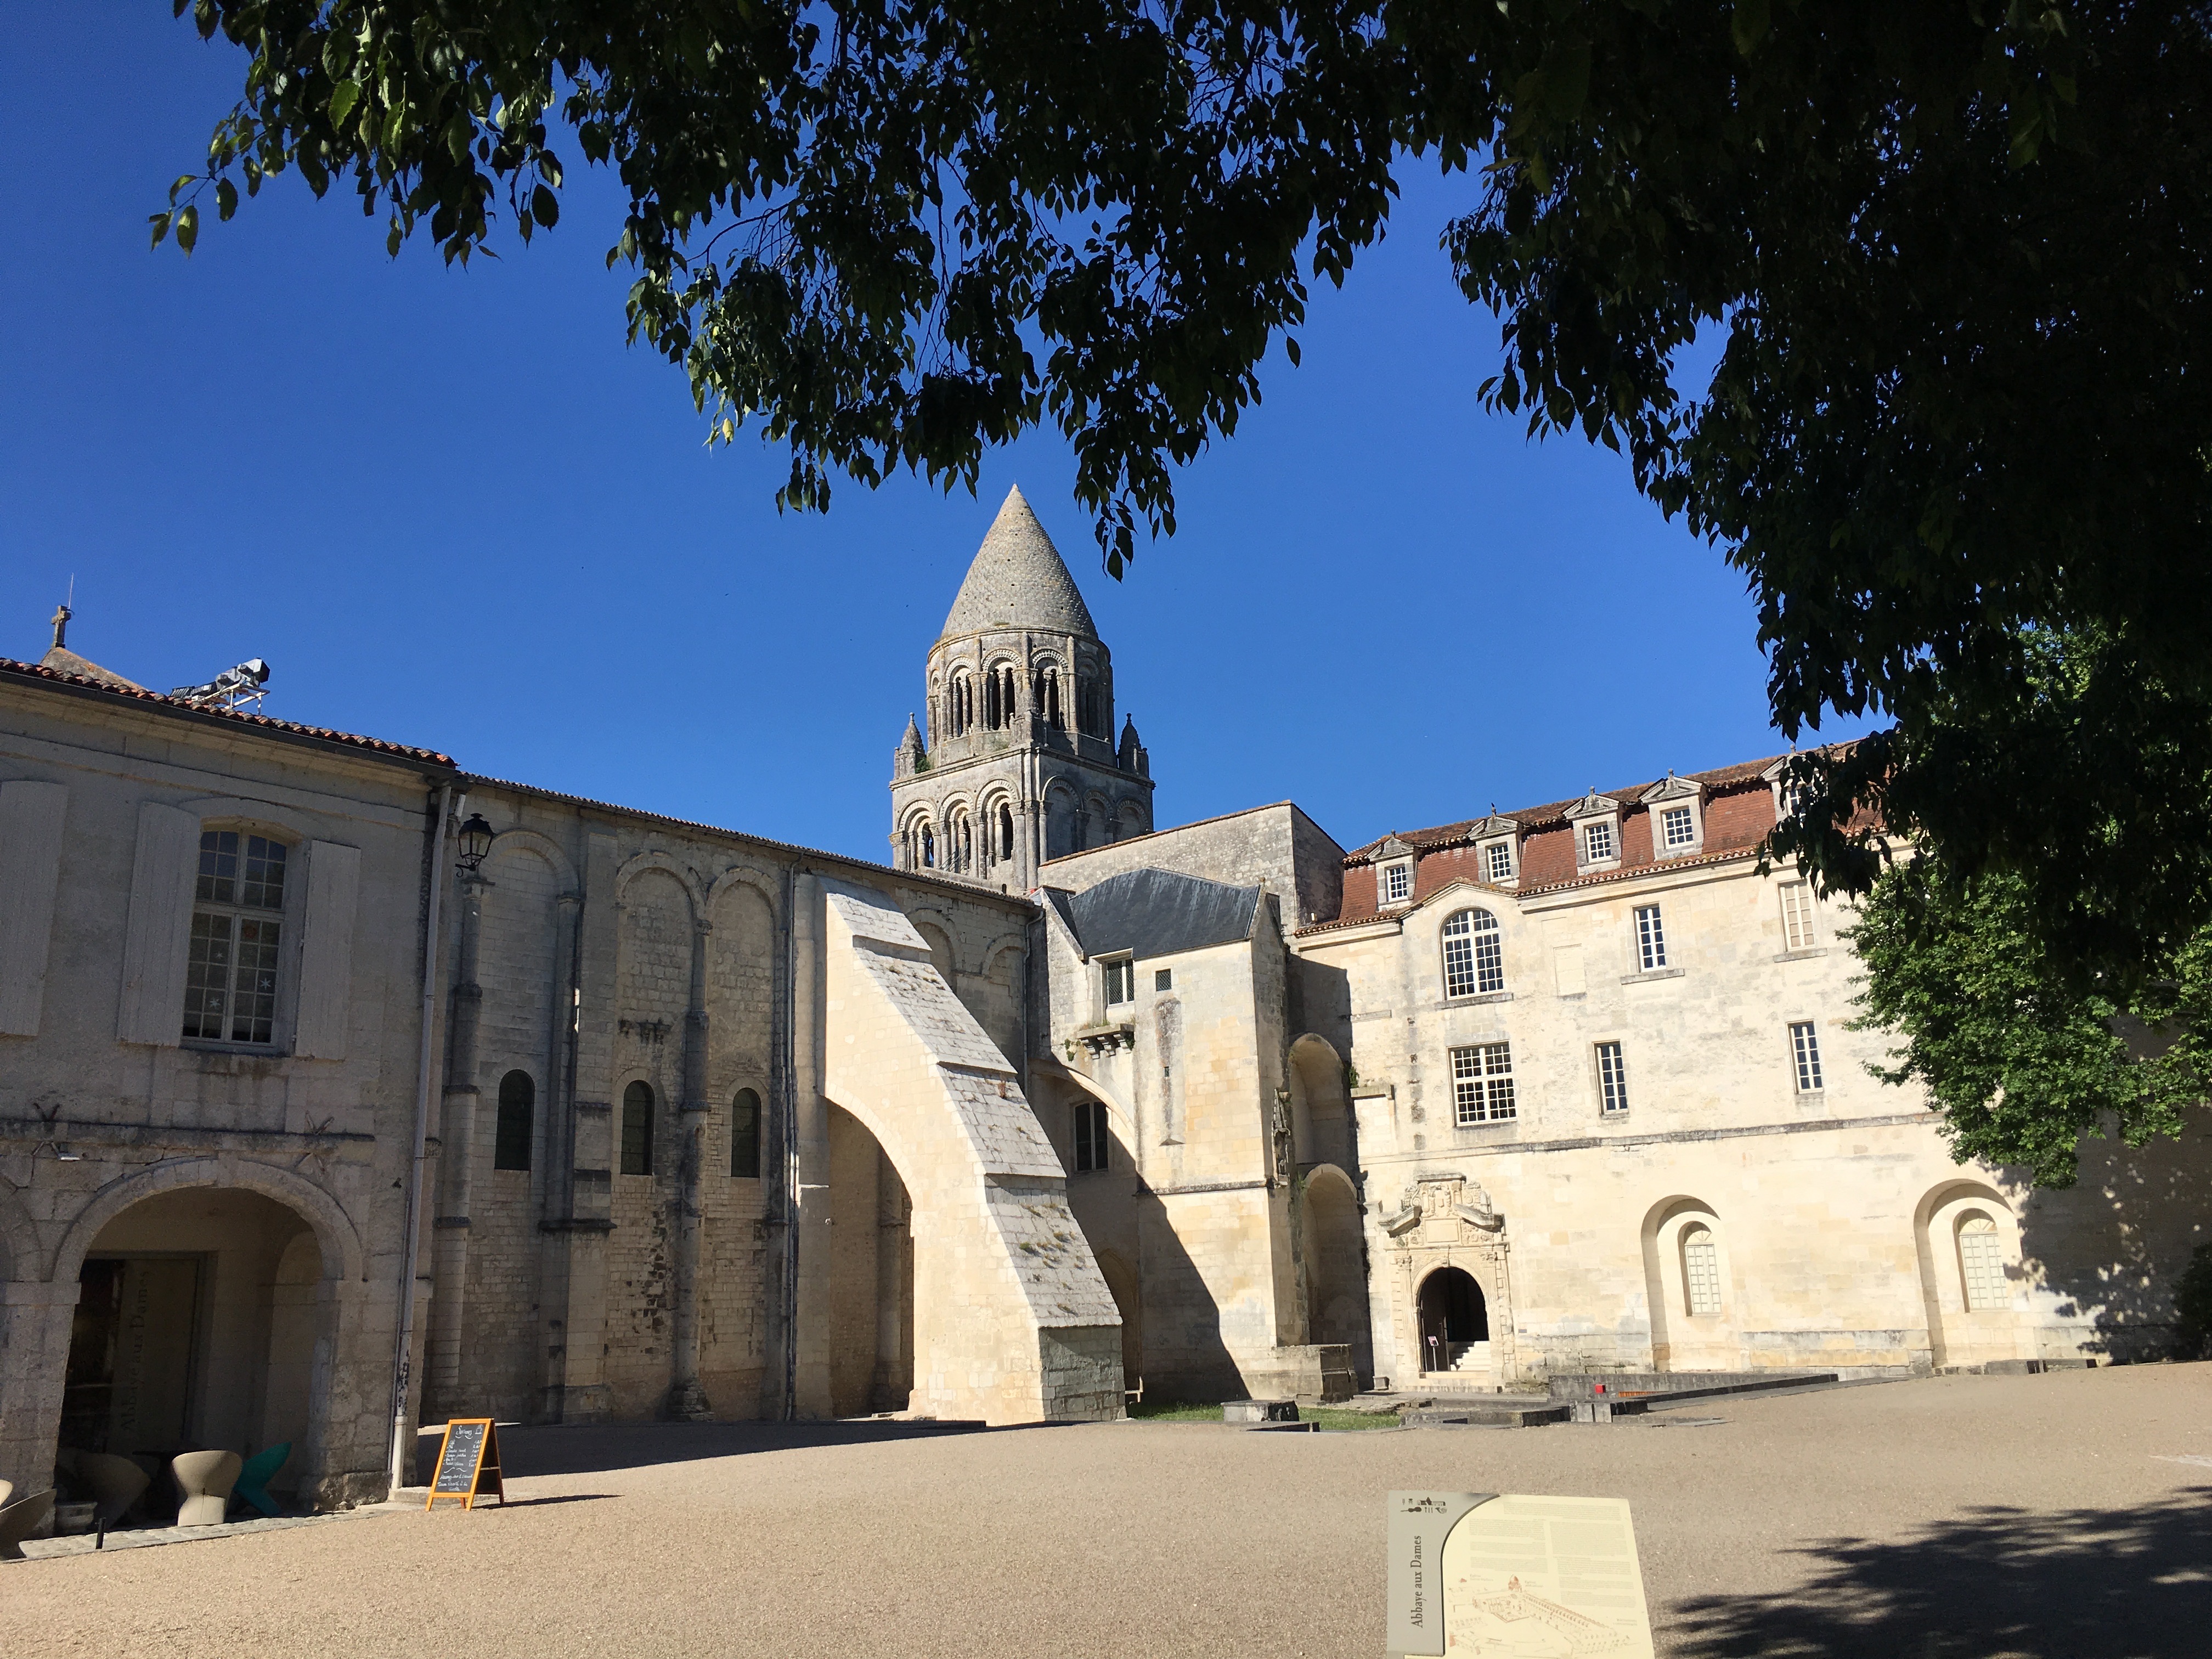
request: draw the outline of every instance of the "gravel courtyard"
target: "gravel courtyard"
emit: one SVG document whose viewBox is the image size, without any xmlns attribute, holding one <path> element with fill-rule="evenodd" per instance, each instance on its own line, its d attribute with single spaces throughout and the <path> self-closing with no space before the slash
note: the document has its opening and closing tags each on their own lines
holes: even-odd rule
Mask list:
<svg viewBox="0 0 2212 1659">
<path fill-rule="evenodd" d="M 1384 1491 L 1407 1486 L 1626 1496 L 1632 1503 L 1662 1653 L 2065 1659 L 2212 1653 L 2212 1365 L 2197 1364 L 2030 1377 L 1949 1378 L 1704 1404 L 1615 1425 L 1278 1435 L 1207 1425 L 1137 1423 L 919 1437 L 871 1426 L 659 1425 L 504 1431 L 511 1502 L 473 1513 L 383 1510 L 317 1527 L 0 1566 L 0 1606 L 9 1655 L 490 1655 L 929 1656 L 1204 1656 L 1208 1659 L 1380 1655 Z"/>
</svg>

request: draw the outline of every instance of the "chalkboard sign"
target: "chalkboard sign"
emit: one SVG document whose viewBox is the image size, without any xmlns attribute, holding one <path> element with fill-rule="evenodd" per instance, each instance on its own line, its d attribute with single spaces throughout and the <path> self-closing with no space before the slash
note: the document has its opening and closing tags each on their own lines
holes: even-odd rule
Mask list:
<svg viewBox="0 0 2212 1659">
<path fill-rule="evenodd" d="M 472 1508 L 476 1496 L 495 1494 L 504 1503 L 503 1484 L 495 1421 L 487 1419 L 449 1419 L 441 1443 L 439 1461 L 425 1508 L 429 1510 L 441 1498 L 460 1501 L 465 1508 Z"/>
</svg>

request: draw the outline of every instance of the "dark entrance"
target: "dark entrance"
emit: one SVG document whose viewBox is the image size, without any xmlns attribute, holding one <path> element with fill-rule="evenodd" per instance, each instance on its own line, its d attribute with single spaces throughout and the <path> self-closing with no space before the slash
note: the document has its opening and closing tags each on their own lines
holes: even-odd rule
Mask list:
<svg viewBox="0 0 2212 1659">
<path fill-rule="evenodd" d="M 1488 1341 L 1490 1336 L 1485 1297 L 1477 1281 L 1462 1269 L 1448 1267 L 1435 1271 L 1424 1280 L 1417 1295 L 1423 1366 L 1431 1371 L 1449 1368 L 1460 1348 L 1468 1343 Z"/>
</svg>

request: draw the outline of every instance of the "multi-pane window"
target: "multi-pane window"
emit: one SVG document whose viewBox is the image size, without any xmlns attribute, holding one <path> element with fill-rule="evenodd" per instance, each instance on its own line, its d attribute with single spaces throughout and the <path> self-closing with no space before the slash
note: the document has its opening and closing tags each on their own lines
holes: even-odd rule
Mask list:
<svg viewBox="0 0 2212 1659">
<path fill-rule="evenodd" d="M 2001 1310 L 2008 1302 L 2003 1267 L 2001 1239 L 1995 1223 L 1989 1216 L 1975 1213 L 1965 1218 L 1958 1226 L 1958 1243 L 1966 1310 L 1971 1312 Z"/>
<path fill-rule="evenodd" d="M 1663 808 L 1660 815 L 1662 848 L 1668 851 L 1681 851 L 1692 848 L 1697 840 L 1692 810 L 1686 805 Z"/>
<path fill-rule="evenodd" d="M 531 1167 L 533 1134 L 534 1082 L 527 1073 L 518 1069 L 508 1072 L 501 1079 L 498 1092 L 494 1163 L 495 1170 L 527 1171 Z"/>
<path fill-rule="evenodd" d="M 1073 1108 L 1074 1169 L 1078 1172 L 1104 1170 L 1109 1167 L 1109 1135 L 1106 1109 L 1102 1102 L 1078 1100 Z"/>
<path fill-rule="evenodd" d="M 653 1090 L 643 1081 L 634 1081 L 625 1089 L 622 1109 L 619 1168 L 622 1174 L 643 1176 L 651 1175 L 654 1105 Z"/>
<path fill-rule="evenodd" d="M 1458 912 L 1446 921 L 1442 930 L 1446 995 L 1455 997 L 1495 993 L 1504 989 L 1499 926 L 1494 915 L 1485 909 Z"/>
<path fill-rule="evenodd" d="M 1635 908 L 1634 917 L 1638 959 L 1642 971 L 1652 971 L 1667 967 L 1668 959 L 1660 906 L 1654 904 Z"/>
<path fill-rule="evenodd" d="M 1106 962 L 1103 965 L 1104 1001 L 1110 1006 L 1133 1001 L 1134 965 L 1130 958 Z"/>
<path fill-rule="evenodd" d="M 274 1042 L 287 848 L 283 843 L 236 830 L 210 830 L 203 833 L 190 939 L 182 1034 L 187 1039 L 265 1044 Z"/>
<path fill-rule="evenodd" d="M 1607 1115 L 1624 1114 L 1628 1109 L 1623 1046 L 1619 1041 L 1596 1044 L 1596 1054 L 1601 1095 L 1601 1113 Z"/>
<path fill-rule="evenodd" d="M 1800 1092 L 1820 1091 L 1823 1088 L 1821 1065 L 1814 1022 L 1792 1023 L 1789 1027 L 1796 1069 L 1796 1086 Z"/>
<path fill-rule="evenodd" d="M 1813 905 L 1809 883 L 1802 880 L 1782 884 L 1779 890 L 1786 951 L 1794 951 L 1811 949 L 1814 944 Z"/>
<path fill-rule="evenodd" d="M 1404 902 L 1409 898 L 1412 888 L 1413 867 L 1410 863 L 1398 863 L 1385 867 L 1382 873 L 1383 885 L 1383 902 L 1387 903 Z"/>
<path fill-rule="evenodd" d="M 1502 884 L 1512 879 L 1512 843 L 1506 842 L 1498 842 L 1488 844 L 1484 852 L 1486 878 L 1492 884 Z"/>
<path fill-rule="evenodd" d="M 1173 986 L 1173 976 L 1171 969 L 1161 969 L 1155 971 L 1155 993 L 1164 993 L 1171 990 Z"/>
<path fill-rule="evenodd" d="M 732 1178 L 759 1179 L 761 1170 L 762 1106 L 759 1093 L 750 1088 L 738 1090 L 733 1100 L 732 1117 L 732 1152 L 730 1173 Z"/>
<path fill-rule="evenodd" d="M 1455 1097 L 1455 1121 L 1460 1127 L 1515 1119 L 1516 1111 L 1509 1043 L 1500 1042 L 1450 1049 Z"/>
<path fill-rule="evenodd" d="M 1585 862 L 1594 863 L 1613 859 L 1616 854 L 1615 828 L 1610 819 L 1601 819 L 1584 824 L 1583 830 Z"/>
<path fill-rule="evenodd" d="M 1716 1242 L 1709 1227 L 1695 1224 L 1683 1231 L 1681 1248 L 1686 1309 L 1692 1316 L 1714 1316 L 1721 1312 L 1720 1279 Z"/>
</svg>

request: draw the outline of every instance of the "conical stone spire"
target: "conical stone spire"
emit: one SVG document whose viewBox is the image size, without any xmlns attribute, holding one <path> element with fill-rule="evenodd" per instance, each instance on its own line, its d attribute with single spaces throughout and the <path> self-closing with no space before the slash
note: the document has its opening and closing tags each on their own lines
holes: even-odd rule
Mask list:
<svg viewBox="0 0 2212 1659">
<path fill-rule="evenodd" d="M 941 631 L 941 639 L 963 636 L 996 628 L 1023 628 L 1096 640 L 1095 628 L 1079 589 L 1018 486 L 1012 489 L 972 562 Z"/>
</svg>

